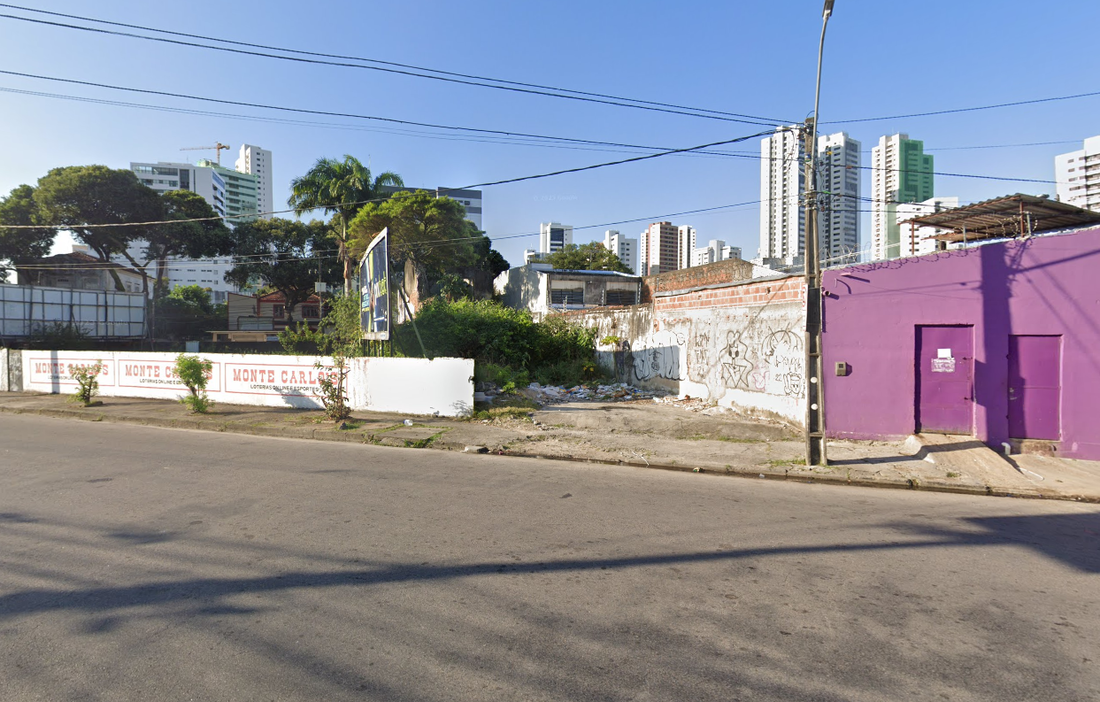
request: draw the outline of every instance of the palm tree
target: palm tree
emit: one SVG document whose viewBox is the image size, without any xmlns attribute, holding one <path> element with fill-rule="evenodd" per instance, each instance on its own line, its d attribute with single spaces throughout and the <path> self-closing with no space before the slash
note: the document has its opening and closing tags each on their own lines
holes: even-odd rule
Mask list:
<svg viewBox="0 0 1100 702">
<path fill-rule="evenodd" d="M 334 219 L 340 219 L 340 232 L 332 231 L 338 243 L 338 255 L 343 264 L 345 292 L 350 291 L 351 263 L 347 253 L 348 234 L 347 224 L 367 201 L 387 197 L 381 193 L 381 186 L 404 186 L 402 178 L 394 172 L 384 172 L 372 180 L 370 170 L 354 157 L 345 154 L 343 161 L 321 157 L 306 174 L 291 181 L 292 194 L 287 203 L 299 215 L 314 209 L 322 209 L 327 213 L 335 213 Z"/>
</svg>

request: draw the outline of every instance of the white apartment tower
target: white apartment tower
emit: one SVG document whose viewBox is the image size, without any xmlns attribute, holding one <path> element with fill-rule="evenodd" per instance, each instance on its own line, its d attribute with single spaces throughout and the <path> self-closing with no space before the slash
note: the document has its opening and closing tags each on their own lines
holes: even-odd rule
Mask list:
<svg viewBox="0 0 1100 702">
<path fill-rule="evenodd" d="M 545 254 L 554 253 L 573 243 L 572 238 L 573 226 L 553 222 L 540 223 L 540 243 L 539 252 Z"/>
<path fill-rule="evenodd" d="M 761 200 L 759 257 L 766 263 L 793 264 L 796 257 L 803 254 L 805 242 L 805 210 L 802 197 L 804 190 L 804 151 L 800 126 L 779 127 L 773 135 L 763 138 L 761 142 Z"/>
<path fill-rule="evenodd" d="M 740 247 L 729 246 L 722 240 L 710 240 L 705 247 L 695 249 L 692 256 L 692 266 L 700 266 L 725 260 L 734 259 L 741 259 L 741 251 Z"/>
<path fill-rule="evenodd" d="M 268 219 L 272 218 L 273 205 L 272 182 L 272 152 L 253 145 L 244 144 L 240 147 L 239 156 L 235 163 L 235 168 L 238 172 L 257 176 L 257 187 L 256 194 L 257 208 L 261 218 Z"/>
<path fill-rule="evenodd" d="M 906 134 L 897 133 L 891 136 L 882 136 L 872 151 L 872 229 L 871 260 L 883 260 L 896 258 L 902 255 L 902 243 L 901 230 L 897 223 L 897 207 L 899 203 L 913 203 L 925 201 L 933 197 L 933 157 L 923 153 L 923 141 L 910 139 Z"/>
<path fill-rule="evenodd" d="M 678 263 L 677 268 L 680 269 L 692 266 L 692 257 L 696 248 L 697 235 L 695 228 L 687 225 L 678 226 Z"/>
<path fill-rule="evenodd" d="M 1057 155 L 1055 159 L 1056 191 L 1059 201 L 1094 211 L 1100 212 L 1100 136 L 1095 136 L 1084 140 L 1083 149 L 1068 153 Z"/>
<path fill-rule="evenodd" d="M 759 257 L 767 263 L 791 266 L 804 254 L 806 216 L 803 196 L 805 184 L 805 153 L 801 127 L 791 126 L 779 129 L 761 142 L 761 205 Z M 820 209 L 819 216 L 819 258 L 824 265 L 842 262 L 846 256 L 855 257 L 859 247 L 860 232 L 858 199 L 861 181 L 861 143 L 842 132 L 817 137 L 817 168 Z"/>
<path fill-rule="evenodd" d="M 824 267 L 859 261 L 860 232 L 861 142 L 850 138 L 846 132 L 819 136 L 817 141 L 818 161 L 818 191 L 823 194 L 819 197 L 819 260 Z"/>
<path fill-rule="evenodd" d="M 617 255 L 626 267 L 630 269 L 632 273 L 638 274 L 638 239 L 634 238 L 627 238 L 622 235 L 616 230 L 605 230 L 604 245 L 608 250 Z"/>
</svg>

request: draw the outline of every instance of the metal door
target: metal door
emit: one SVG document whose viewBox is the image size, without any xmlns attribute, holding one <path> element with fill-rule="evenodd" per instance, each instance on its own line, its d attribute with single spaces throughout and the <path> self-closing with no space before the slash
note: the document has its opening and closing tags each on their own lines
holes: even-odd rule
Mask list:
<svg viewBox="0 0 1100 702">
<path fill-rule="evenodd" d="M 1056 440 L 1060 438 L 1061 356 L 1061 336 L 1014 335 L 1009 337 L 1008 370 L 1008 416 L 1010 437 L 1022 439 L 1043 439 Z"/>
<path fill-rule="evenodd" d="M 916 415 L 916 431 L 971 435 L 973 423 L 973 326 L 916 326 L 917 384 Z"/>
</svg>

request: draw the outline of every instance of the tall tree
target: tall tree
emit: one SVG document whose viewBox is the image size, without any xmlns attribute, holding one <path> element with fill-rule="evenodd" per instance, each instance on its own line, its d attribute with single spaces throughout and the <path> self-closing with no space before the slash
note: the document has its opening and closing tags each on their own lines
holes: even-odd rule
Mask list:
<svg viewBox="0 0 1100 702">
<path fill-rule="evenodd" d="M 325 224 L 316 220 L 308 223 L 278 218 L 243 223 L 237 226 L 234 232 L 236 243 L 233 257 L 234 265 L 226 274 L 226 279 L 241 287 L 259 283 L 284 294 L 286 311 L 289 317 L 294 308 L 313 294 L 315 281 L 333 284 L 340 280 L 340 269 L 336 258 L 325 252 L 330 246 Z"/>
<path fill-rule="evenodd" d="M 6 197 L 0 200 L 0 278 L 10 270 L 7 262 L 16 263 L 45 256 L 49 253 L 56 234 L 56 229 L 39 225 L 43 222 L 38 206 L 34 198 L 34 187 L 25 184 L 17 187 Z M 32 227 L 16 229 L 11 226 Z"/>
<path fill-rule="evenodd" d="M 146 226 L 88 226 L 127 224 L 162 220 L 164 213 L 163 204 L 156 191 L 141 184 L 133 172 L 126 170 L 116 170 L 99 165 L 66 167 L 53 169 L 40 179 L 34 195 L 42 220 L 61 229 L 68 229 L 80 240 L 87 245 L 105 262 L 113 255 L 124 255 L 138 268 L 137 262 L 127 254 L 127 248 L 133 240 L 147 238 L 148 230 Z M 125 290 L 115 269 L 111 267 L 110 271 L 118 290 Z"/>
<path fill-rule="evenodd" d="M 630 269 L 626 266 L 616 254 L 597 241 L 580 245 L 568 244 L 560 250 L 549 255 L 546 260 L 556 269 L 567 270 L 603 270 L 630 273 Z"/>
<path fill-rule="evenodd" d="M 156 289 L 158 296 L 167 293 L 167 262 L 170 257 L 203 258 L 228 255 L 234 250 L 234 234 L 201 195 L 188 190 L 165 191 L 160 196 L 164 210 L 163 220 L 179 220 L 170 223 L 152 226 L 146 229 L 145 259 L 142 268 L 150 262 L 156 261 Z M 128 259 L 137 266 L 137 261 L 128 255 Z"/>
<path fill-rule="evenodd" d="M 429 292 L 432 285 L 453 269 L 478 264 L 478 243 L 486 239 L 471 222 L 465 220 L 465 208 L 452 198 L 441 197 L 422 191 L 397 193 L 387 201 L 365 205 L 349 226 L 350 241 L 349 252 L 356 258 L 361 255 L 375 236 L 384 228 L 389 229 L 389 254 L 394 270 L 402 270 L 406 261 L 411 262 L 416 272 L 420 291 Z"/>
<path fill-rule="evenodd" d="M 382 198 L 381 186 L 404 186 L 403 180 L 394 172 L 385 172 L 372 179 L 371 171 L 353 156 L 345 155 L 343 161 L 321 157 L 306 174 L 291 180 L 292 193 L 287 203 L 299 216 L 311 210 L 323 209 L 327 215 L 334 213 L 332 233 L 338 244 L 339 259 L 343 264 L 343 275 L 346 293 L 350 288 L 351 262 L 347 251 L 349 224 L 363 206 L 365 201 Z"/>
</svg>

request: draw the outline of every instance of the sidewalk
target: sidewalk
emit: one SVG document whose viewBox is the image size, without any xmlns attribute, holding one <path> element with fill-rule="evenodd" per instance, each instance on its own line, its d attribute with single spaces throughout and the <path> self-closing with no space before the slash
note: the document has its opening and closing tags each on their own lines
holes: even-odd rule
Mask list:
<svg viewBox="0 0 1100 702">
<path fill-rule="evenodd" d="M 674 403 L 634 402 L 573 402 L 544 407 L 528 419 L 466 420 L 358 412 L 340 425 L 324 419 L 320 411 L 218 404 L 208 415 L 195 415 L 174 401 L 107 397 L 100 406 L 85 408 L 67 402 L 67 396 L 0 392 L 0 413 L 22 413 L 97 421 L 281 437 L 584 461 L 761 478 L 991 495 L 1059 499 L 1100 503 L 1100 463 L 1031 455 L 1002 456 L 971 438 L 927 435 L 902 442 L 830 441 L 828 468 L 809 468 L 802 464 L 804 447 L 800 437 L 782 424 L 746 419 L 716 408 L 693 412 Z"/>
</svg>

